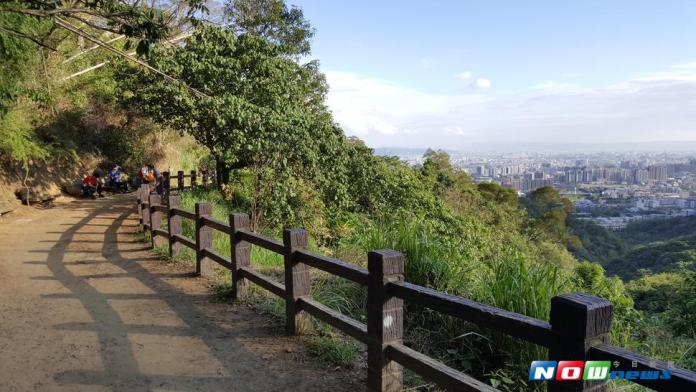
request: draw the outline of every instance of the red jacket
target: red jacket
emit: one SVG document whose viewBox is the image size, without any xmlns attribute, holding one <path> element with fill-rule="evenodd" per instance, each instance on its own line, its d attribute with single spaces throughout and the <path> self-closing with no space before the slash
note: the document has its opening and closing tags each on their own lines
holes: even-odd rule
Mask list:
<svg viewBox="0 0 696 392">
<path fill-rule="evenodd" d="M 98 183 L 98 179 L 94 176 L 87 176 L 82 180 L 83 185 L 94 187 L 97 187 Z"/>
</svg>

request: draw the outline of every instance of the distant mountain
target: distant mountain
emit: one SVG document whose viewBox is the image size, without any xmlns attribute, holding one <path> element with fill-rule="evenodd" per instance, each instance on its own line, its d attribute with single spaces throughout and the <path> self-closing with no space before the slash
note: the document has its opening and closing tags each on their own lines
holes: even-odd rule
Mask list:
<svg viewBox="0 0 696 392">
<path fill-rule="evenodd" d="M 690 153 L 696 150 L 696 141 L 662 141 L 640 142 L 604 143 L 564 143 L 542 142 L 521 142 L 479 143 L 466 143 L 458 145 L 456 149 L 446 149 L 447 152 L 464 154 L 477 153 L 518 153 L 522 152 L 531 153 L 590 153 L 613 152 L 661 152 Z M 417 148 L 401 147 L 383 147 L 374 148 L 377 155 L 411 155 L 424 153 L 428 147 Z"/>
<path fill-rule="evenodd" d="M 412 148 L 390 147 L 380 147 L 374 149 L 375 155 L 386 156 L 393 156 L 416 155 L 423 155 L 428 148 Z"/>
<path fill-rule="evenodd" d="M 422 156 L 429 148 L 417 148 L 395 147 L 379 147 L 374 149 L 376 155 L 385 156 L 400 156 L 415 155 Z M 451 155 L 453 154 L 457 154 L 458 152 L 454 150 L 445 149 L 445 151 Z M 439 150 L 441 149 L 435 148 L 431 148 L 434 150 Z"/>
</svg>

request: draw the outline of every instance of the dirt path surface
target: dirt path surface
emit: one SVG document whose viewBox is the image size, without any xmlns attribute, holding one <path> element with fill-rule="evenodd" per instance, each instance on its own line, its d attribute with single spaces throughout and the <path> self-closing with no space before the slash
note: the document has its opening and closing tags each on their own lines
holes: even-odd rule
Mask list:
<svg viewBox="0 0 696 392">
<path fill-rule="evenodd" d="M 145 244 L 136 240 L 137 220 L 132 196 L 118 196 L 100 200 L 73 201 L 46 210 L 18 216 L 11 214 L 0 220 L 0 391 L 331 391 L 336 392 L 365 390 L 352 374 L 331 370 L 307 358 L 302 343 L 269 326 L 267 319 L 246 307 L 211 302 L 206 280 L 190 276 L 191 266 L 165 264 L 148 251 Z"/>
</svg>

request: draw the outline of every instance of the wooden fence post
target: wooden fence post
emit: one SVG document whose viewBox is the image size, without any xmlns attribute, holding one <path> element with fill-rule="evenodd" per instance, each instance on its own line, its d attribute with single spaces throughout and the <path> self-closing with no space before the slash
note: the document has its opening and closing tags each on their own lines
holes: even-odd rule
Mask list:
<svg viewBox="0 0 696 392">
<path fill-rule="evenodd" d="M 143 216 L 142 223 L 143 229 L 144 231 L 146 224 L 150 229 L 150 217 L 149 202 L 150 188 L 150 184 L 144 184 L 140 187 L 142 188 L 142 193 L 141 197 L 143 201 L 148 203 L 148 208 L 143 208 L 142 212 Z"/>
<path fill-rule="evenodd" d="M 202 250 L 208 248 L 212 248 L 213 233 L 210 227 L 203 225 L 201 217 L 210 217 L 212 214 L 212 206 L 208 203 L 195 203 L 196 225 L 196 234 L 195 238 L 196 246 L 196 274 L 208 274 L 212 272 L 212 261 L 203 255 Z"/>
<path fill-rule="evenodd" d="M 174 234 L 182 234 L 182 220 L 181 216 L 177 215 L 172 216 L 171 208 L 178 208 L 180 205 L 180 196 L 168 196 L 168 223 L 169 245 L 169 255 L 172 259 L 177 256 L 181 248 L 181 244 L 174 239 Z"/>
<path fill-rule="evenodd" d="M 230 236 L 232 269 L 231 271 L 233 300 L 244 300 L 248 296 L 249 286 L 249 282 L 241 277 L 239 273 L 239 268 L 250 266 L 251 254 L 251 244 L 239 238 L 238 232 L 242 230 L 249 230 L 250 225 L 249 218 L 247 214 L 236 213 L 229 216 L 229 224 L 232 230 Z"/>
<path fill-rule="evenodd" d="M 155 186 L 155 190 L 157 194 L 162 195 L 164 190 L 163 185 L 162 179 L 158 179 L 160 180 L 156 180 Z"/>
<path fill-rule="evenodd" d="M 556 361 L 564 360 L 581 361 L 586 361 L 588 350 L 593 346 L 608 342 L 612 319 L 612 303 L 608 300 L 584 293 L 571 293 L 553 297 L 551 301 L 550 320 L 551 326 L 557 337 L 557 341 L 549 348 L 549 359 Z M 606 381 L 582 381 L 582 374 L 579 374 L 581 380 L 576 382 L 568 381 L 555 382 L 549 381 L 547 390 L 551 392 L 568 391 L 606 391 L 608 385 Z"/>
<path fill-rule="evenodd" d="M 139 227 L 142 232 L 143 228 L 144 219 L 143 221 L 142 201 L 142 194 L 143 194 L 142 190 L 143 190 L 142 186 L 137 189 L 136 193 L 137 199 L 137 207 L 139 223 Z"/>
<path fill-rule="evenodd" d="M 168 200 L 170 192 L 170 171 L 166 171 L 162 173 L 162 187 L 163 191 L 162 195 L 162 199 L 164 203 L 168 203 Z"/>
<path fill-rule="evenodd" d="M 151 242 L 153 249 L 160 245 L 162 242 L 162 238 L 158 239 L 155 233 L 155 229 L 161 229 L 162 212 L 160 210 L 156 210 L 155 207 L 161 206 L 161 196 L 157 194 L 150 194 L 149 197 L 149 206 L 151 237 Z"/>
<path fill-rule="evenodd" d="M 387 283 L 404 281 L 404 258 L 402 254 L 396 251 L 387 249 L 368 252 L 368 269 L 367 326 L 368 340 L 367 344 L 368 360 L 367 390 L 371 392 L 394 392 L 401 391 L 403 386 L 403 371 L 401 366 L 388 358 L 386 349 L 389 343 L 402 343 L 404 311 L 403 310 L 403 299 L 391 296 L 387 289 Z"/>
<path fill-rule="evenodd" d="M 208 171 L 206 170 L 202 170 L 202 185 L 205 186 L 208 184 Z"/>
<path fill-rule="evenodd" d="M 182 171 L 177 171 L 177 189 L 179 192 L 183 191 L 184 187 L 184 172 Z"/>
<path fill-rule="evenodd" d="M 299 312 L 297 305 L 297 300 L 301 297 L 309 296 L 311 283 L 308 265 L 297 262 L 294 254 L 295 250 L 303 249 L 307 249 L 308 241 L 307 232 L 303 229 L 285 229 L 283 233 L 283 243 L 285 248 L 284 265 L 286 296 L 286 329 L 287 333 L 292 335 L 305 333 L 309 330 L 311 325 L 308 316 Z"/>
<path fill-rule="evenodd" d="M 190 178 L 191 188 L 195 188 L 197 185 L 197 175 L 196 170 L 192 170 L 190 173 Z"/>
</svg>

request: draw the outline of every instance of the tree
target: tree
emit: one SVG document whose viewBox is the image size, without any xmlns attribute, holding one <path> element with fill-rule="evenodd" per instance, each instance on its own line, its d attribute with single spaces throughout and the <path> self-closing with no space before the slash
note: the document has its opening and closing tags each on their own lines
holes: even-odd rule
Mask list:
<svg viewBox="0 0 696 392">
<path fill-rule="evenodd" d="M 203 0 L 192 0 L 175 2 L 173 7 L 155 1 L 150 4 L 137 0 L 109 0 L 95 1 L 79 0 L 67 2 L 58 2 L 50 0 L 15 0 L 0 2 L 0 15 L 15 15 L 30 20 L 45 22 L 50 27 L 36 31 L 30 31 L 7 24 L 0 24 L 0 33 L 29 40 L 40 46 L 55 50 L 53 46 L 46 42 L 57 26 L 65 28 L 73 24 L 84 26 L 99 31 L 105 31 L 140 39 L 137 48 L 138 53 L 143 54 L 170 32 L 170 25 L 182 10 L 189 19 L 206 10 Z M 164 6 L 170 7 L 166 12 Z"/>
<path fill-rule="evenodd" d="M 288 187 L 293 182 L 291 173 L 299 173 L 328 191 L 331 186 L 336 185 L 332 200 L 342 200 L 345 186 L 329 179 L 336 175 L 317 168 L 343 155 L 338 152 L 345 143 L 343 132 L 332 124 L 330 113 L 323 104 L 327 86 L 318 75 L 314 64 L 302 65 L 285 56 L 282 48 L 259 37 L 247 34 L 236 36 L 229 30 L 208 26 L 199 30 L 180 47 L 158 48 L 146 57 L 151 64 L 204 94 L 204 97 L 193 96 L 183 85 L 160 83 L 158 76 L 151 72 L 135 72 L 126 66 L 119 73 L 121 85 L 125 92 L 124 105 L 138 108 L 161 122 L 191 134 L 202 144 L 208 147 L 216 161 L 220 183 L 228 183 L 231 171 L 244 169 L 252 178 L 252 213 L 257 223 L 271 207 L 279 209 L 276 214 L 292 214 L 292 209 L 288 207 L 293 193 Z"/>
<path fill-rule="evenodd" d="M 283 52 L 290 55 L 306 55 L 310 53 L 310 41 L 314 34 L 314 30 L 305 18 L 301 9 L 294 6 L 288 8 L 283 0 L 229 0 L 225 5 L 225 15 L 230 28 L 238 35 L 247 34 L 263 38 L 272 43 L 281 47 Z"/>
<path fill-rule="evenodd" d="M 582 246 L 580 240 L 566 230 L 566 222 L 568 215 L 574 212 L 574 206 L 570 200 L 561 196 L 559 192 L 554 187 L 546 186 L 535 190 L 528 195 L 523 199 L 523 203 L 531 219 L 529 227 L 530 237 L 536 239 L 543 237 L 562 243 L 572 248 Z"/>
</svg>

